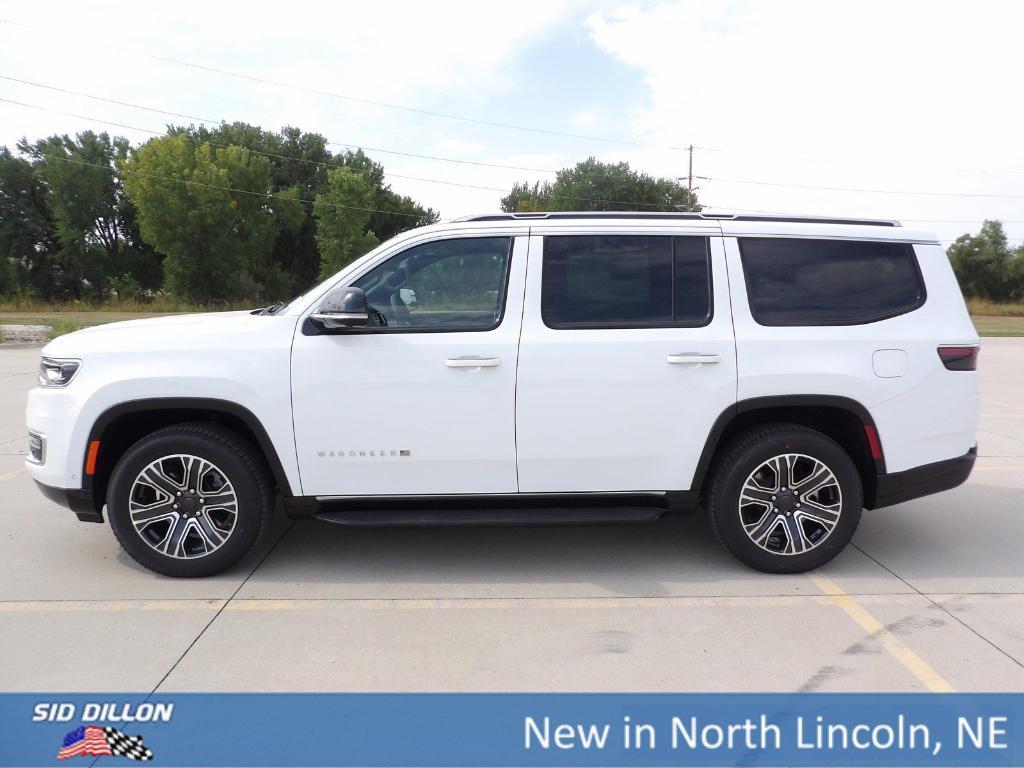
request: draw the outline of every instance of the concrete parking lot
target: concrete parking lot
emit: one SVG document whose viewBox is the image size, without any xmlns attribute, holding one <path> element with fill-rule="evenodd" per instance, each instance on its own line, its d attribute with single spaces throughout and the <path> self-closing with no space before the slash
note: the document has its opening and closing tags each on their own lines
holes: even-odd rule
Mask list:
<svg viewBox="0 0 1024 768">
<path fill-rule="evenodd" d="M 667 520 L 647 526 L 528 529 L 355 530 L 279 520 L 264 545 L 239 567 L 214 579 L 172 580 L 145 571 L 121 552 L 107 526 L 78 523 L 72 514 L 42 499 L 23 469 L 25 395 L 34 383 L 39 348 L 0 349 L 0 690 L 353 691 L 1024 690 L 1024 339 L 986 338 L 981 359 L 983 408 L 977 468 L 969 483 L 954 491 L 866 514 L 852 545 L 826 569 L 807 575 L 779 577 L 753 573 L 718 549 L 702 517 Z"/>
</svg>

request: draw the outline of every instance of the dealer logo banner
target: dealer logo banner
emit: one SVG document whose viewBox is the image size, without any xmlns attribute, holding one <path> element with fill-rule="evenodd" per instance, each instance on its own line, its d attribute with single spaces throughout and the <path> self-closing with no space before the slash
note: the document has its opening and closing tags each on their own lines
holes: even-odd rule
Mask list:
<svg viewBox="0 0 1024 768">
<path fill-rule="evenodd" d="M 0 766 L 52 766 L 57 759 L 115 765 L 103 757 L 182 767 L 265 766 L 426 768 L 473 766 L 481 768 L 635 766 L 713 768 L 738 765 L 797 768 L 908 768 L 929 767 L 994 768 L 1024 766 L 1024 694 L 874 694 L 844 693 L 788 694 L 566 694 L 548 693 L 462 694 L 435 693 L 323 694 L 168 694 L 159 697 L 143 694 L 0 694 Z M 129 735 L 143 722 L 145 735 Z"/>
</svg>

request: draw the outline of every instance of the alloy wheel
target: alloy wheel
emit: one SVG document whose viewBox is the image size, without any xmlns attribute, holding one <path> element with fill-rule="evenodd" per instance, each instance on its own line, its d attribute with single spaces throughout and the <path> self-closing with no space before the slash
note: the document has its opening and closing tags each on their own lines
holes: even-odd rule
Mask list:
<svg viewBox="0 0 1024 768">
<path fill-rule="evenodd" d="M 756 545 L 773 554 L 796 555 L 810 551 L 826 540 L 838 523 L 842 509 L 842 494 L 839 482 L 833 471 L 821 461 L 805 454 L 788 453 L 774 456 L 760 464 L 747 478 L 742 487 L 738 503 L 738 512 L 744 531 Z"/>
<path fill-rule="evenodd" d="M 234 531 L 238 520 L 238 502 L 235 490 L 225 474 L 212 462 L 194 455 L 176 454 L 163 457 L 148 464 L 135 478 L 129 496 L 129 515 L 133 528 L 144 542 L 161 554 L 180 559 L 193 559 L 206 556 L 220 549 Z"/>
</svg>

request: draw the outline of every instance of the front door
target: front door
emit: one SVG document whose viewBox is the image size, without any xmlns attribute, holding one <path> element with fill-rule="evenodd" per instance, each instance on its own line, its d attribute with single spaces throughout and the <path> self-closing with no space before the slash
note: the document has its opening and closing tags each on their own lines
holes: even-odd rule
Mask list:
<svg viewBox="0 0 1024 768">
<path fill-rule="evenodd" d="M 319 332 L 305 319 L 296 334 L 291 362 L 295 435 L 303 495 L 316 496 L 515 493 L 517 489 L 515 450 L 515 386 L 528 237 L 488 236 L 433 240 L 413 245 L 369 269 L 350 283 L 365 290 L 371 310 L 371 325 L 364 329 L 331 334 Z"/>
<path fill-rule="evenodd" d="M 532 238 L 518 376 L 517 421 L 519 483 L 521 492 L 663 491 L 688 489 L 713 421 L 736 400 L 735 346 L 722 238 L 709 231 L 683 235 L 567 232 Z"/>
</svg>

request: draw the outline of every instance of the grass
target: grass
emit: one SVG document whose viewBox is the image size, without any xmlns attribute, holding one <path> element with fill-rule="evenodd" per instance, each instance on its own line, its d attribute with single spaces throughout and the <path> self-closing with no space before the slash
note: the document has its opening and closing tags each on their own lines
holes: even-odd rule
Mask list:
<svg viewBox="0 0 1024 768">
<path fill-rule="evenodd" d="M 991 337 L 998 336 L 1024 336 L 1024 317 L 1018 316 L 973 316 L 973 321 L 979 335 Z"/>
<path fill-rule="evenodd" d="M 968 299 L 967 302 L 969 311 L 973 317 L 1017 317 L 1024 318 L 1024 302 L 993 302 L 982 299 Z"/>
<path fill-rule="evenodd" d="M 45 302 L 33 299 L 13 298 L 0 300 L 0 316 L 8 316 L 14 314 L 44 315 L 48 316 L 56 314 L 101 315 L 122 316 L 126 314 L 136 314 L 144 317 L 153 314 L 168 314 L 253 308 L 252 303 L 232 303 L 216 305 L 204 305 L 177 300 L 167 297 L 155 297 L 145 301 L 130 299 L 93 303 L 78 301 L 59 303 Z"/>
</svg>

